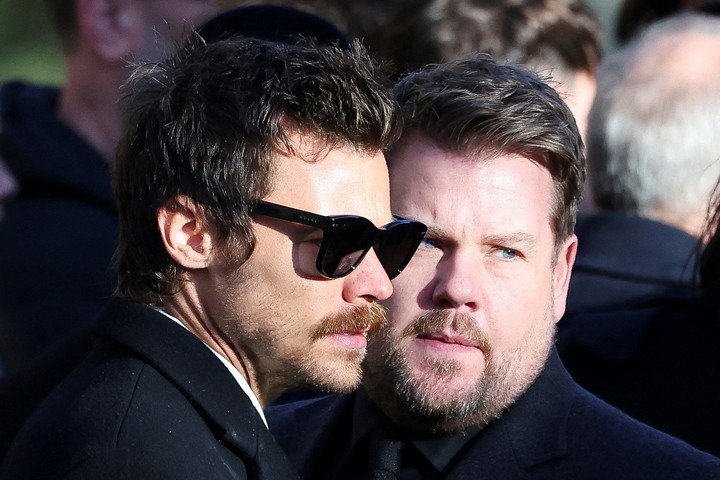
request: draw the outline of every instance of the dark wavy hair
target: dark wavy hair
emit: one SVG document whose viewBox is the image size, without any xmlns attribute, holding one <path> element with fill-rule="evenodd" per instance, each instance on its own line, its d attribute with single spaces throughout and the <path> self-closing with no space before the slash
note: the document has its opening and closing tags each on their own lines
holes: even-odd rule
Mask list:
<svg viewBox="0 0 720 480">
<path fill-rule="evenodd" d="M 229 261 L 243 262 L 251 253 L 255 243 L 249 214 L 256 201 L 271 193 L 273 178 L 273 160 L 278 152 L 293 152 L 290 135 L 307 135 L 322 150 L 342 145 L 368 152 L 382 150 L 397 138 L 402 118 L 375 64 L 359 44 L 346 51 L 334 46 L 320 46 L 307 41 L 290 45 L 243 38 L 235 38 L 207 44 L 197 36 L 166 62 L 140 67 L 130 79 L 124 91 L 125 131 L 119 147 L 113 183 L 119 214 L 120 236 L 116 259 L 118 294 L 144 303 L 161 304 L 163 297 L 175 293 L 180 285 L 182 269 L 168 255 L 159 234 L 156 219 L 159 209 L 178 196 L 185 196 L 197 206 L 205 223 L 214 231 Z"/>
<path fill-rule="evenodd" d="M 511 0 L 499 1 L 477 0 L 395 0 L 390 21 L 372 44 L 380 57 L 394 61 L 400 71 L 411 71 L 430 63 L 438 63 L 467 57 L 477 52 L 487 53 L 497 59 L 504 59 L 542 69 L 562 70 L 566 74 L 579 71 L 593 72 L 601 59 L 603 42 L 602 27 L 595 13 L 580 0 Z"/>
<path fill-rule="evenodd" d="M 582 141 L 572 113 L 557 93 L 535 73 L 520 65 L 495 61 L 487 54 L 479 54 L 471 58 L 432 66 L 409 74 L 399 81 L 393 91 L 403 111 L 405 126 L 402 138 L 388 152 L 388 161 L 392 162 L 393 155 L 413 133 L 419 133 L 447 152 L 466 155 L 514 153 L 528 157 L 547 168 L 552 176 L 555 188 L 555 203 L 552 213 L 552 226 L 557 248 L 574 230 L 577 209 L 585 176 L 585 156 Z"/>
<path fill-rule="evenodd" d="M 696 247 L 697 261 L 696 267 L 699 280 L 700 292 L 709 299 L 717 299 L 720 292 L 720 179 L 715 187 L 708 206 L 706 221 L 704 229 Z"/>
</svg>

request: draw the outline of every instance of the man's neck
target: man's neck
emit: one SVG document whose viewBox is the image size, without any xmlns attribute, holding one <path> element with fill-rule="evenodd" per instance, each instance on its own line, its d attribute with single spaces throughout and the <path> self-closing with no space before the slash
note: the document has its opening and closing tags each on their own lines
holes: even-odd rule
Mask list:
<svg viewBox="0 0 720 480">
<path fill-rule="evenodd" d="M 247 381 L 264 409 L 276 396 L 269 397 L 269 387 L 260 383 L 258 373 L 255 367 L 245 355 L 230 343 L 223 332 L 219 330 L 207 312 L 193 288 L 186 283 L 182 289 L 162 305 L 161 309 L 180 320 L 187 329 L 201 340 L 210 348 L 229 361 Z"/>
<path fill-rule="evenodd" d="M 227 358 L 206 344 L 208 348 L 225 366 L 238 383 L 239 385 L 249 398 L 251 402 L 258 412 L 259 415 L 267 427 L 267 420 L 264 413 L 263 408 L 257 396 L 250 386 L 246 379 Z M 186 329 L 188 328 L 181 320 L 162 309 L 161 308 L 153 307 L 154 308 L 174 322 Z"/>
</svg>

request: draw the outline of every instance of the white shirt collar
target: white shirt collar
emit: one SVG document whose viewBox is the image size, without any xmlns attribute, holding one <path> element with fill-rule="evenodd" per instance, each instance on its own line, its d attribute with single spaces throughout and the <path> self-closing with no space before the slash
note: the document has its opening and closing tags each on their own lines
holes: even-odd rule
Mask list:
<svg viewBox="0 0 720 480">
<path fill-rule="evenodd" d="M 267 427 L 267 422 L 261 405 L 257 397 L 246 380 L 239 371 L 228 359 L 221 355 L 208 345 L 203 342 L 206 346 L 224 365 L 235 379 L 239 385 L 249 398 L 251 402 L 258 412 L 261 418 Z M 152 307 L 157 311 L 184 328 L 189 331 L 189 329 L 180 320 L 157 307 Z"/>
</svg>

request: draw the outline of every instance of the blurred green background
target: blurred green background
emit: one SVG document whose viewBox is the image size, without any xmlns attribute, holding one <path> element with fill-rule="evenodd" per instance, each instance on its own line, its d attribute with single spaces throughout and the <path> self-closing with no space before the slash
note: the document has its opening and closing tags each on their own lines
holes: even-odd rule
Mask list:
<svg viewBox="0 0 720 480">
<path fill-rule="evenodd" d="M 56 84 L 62 82 L 64 75 L 62 60 L 58 42 L 45 10 L 44 0 L 0 0 L 0 81 L 11 79 L 22 79 L 45 84 Z M 606 32 L 606 51 L 611 51 L 615 45 L 612 27 L 617 9 L 620 0 L 586 0 L 588 4 L 596 10 Z"/>
<path fill-rule="evenodd" d="M 41 83 L 55 84 L 61 82 L 64 76 L 62 60 L 57 38 L 46 14 L 44 0 L 0 0 L 0 81 L 13 78 L 27 79 Z"/>
</svg>

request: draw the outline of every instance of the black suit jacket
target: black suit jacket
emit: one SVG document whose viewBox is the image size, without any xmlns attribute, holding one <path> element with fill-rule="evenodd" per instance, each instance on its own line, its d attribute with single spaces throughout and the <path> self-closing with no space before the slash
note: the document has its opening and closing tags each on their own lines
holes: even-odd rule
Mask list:
<svg viewBox="0 0 720 480">
<path fill-rule="evenodd" d="M 587 392 L 575 384 L 553 351 L 546 367 L 534 384 L 505 413 L 473 438 L 463 451 L 462 458 L 453 459 L 443 479 L 545 479 L 550 480 L 565 479 L 692 480 L 720 478 L 720 459 L 694 449 L 687 444 L 635 421 Z M 299 470 L 302 478 L 315 480 L 339 478 L 337 474 L 352 448 L 350 443 L 355 395 L 329 397 L 274 407 L 268 410 L 270 428 Z"/>
<path fill-rule="evenodd" d="M 96 329 L 99 339 L 89 355 L 72 374 L 61 383 L 28 420 L 11 448 L 3 465 L 2 479 L 100 478 L 275 479 L 298 478 L 268 431 L 255 408 L 227 369 L 199 339 L 151 308 L 115 298 L 108 304 Z"/>
</svg>

